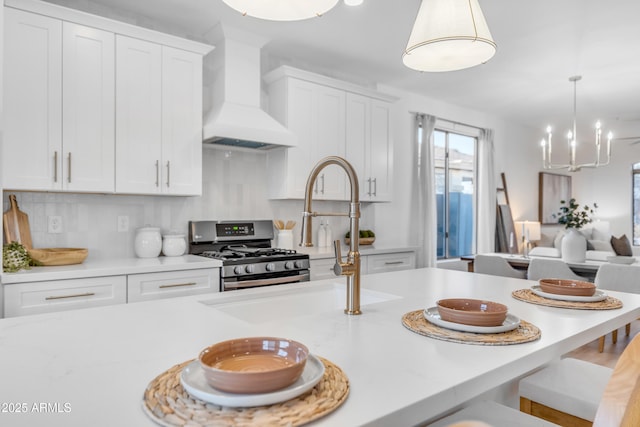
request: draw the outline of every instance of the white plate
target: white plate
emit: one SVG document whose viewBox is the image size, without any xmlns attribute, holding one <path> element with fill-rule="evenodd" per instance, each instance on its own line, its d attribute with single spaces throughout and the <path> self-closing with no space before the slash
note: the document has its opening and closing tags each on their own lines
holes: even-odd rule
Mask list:
<svg viewBox="0 0 640 427">
<path fill-rule="evenodd" d="M 432 307 L 424 310 L 424 316 L 426 320 L 438 326 L 450 329 L 464 332 L 483 333 L 498 333 L 510 331 L 516 329 L 520 323 L 520 319 L 514 315 L 508 314 L 502 325 L 486 327 L 469 325 L 442 320 L 438 311 L 437 307 Z"/>
<path fill-rule="evenodd" d="M 202 369 L 198 360 L 195 360 L 184 368 L 179 379 L 183 387 L 192 397 L 214 404 L 230 407 L 250 407 L 274 404 L 294 398 L 313 388 L 322 378 L 325 368 L 324 364 L 316 357 L 310 354 L 308 358 L 303 371 L 299 379 L 288 387 L 273 392 L 254 394 L 240 394 L 224 392 L 211 387 L 206 380 Z"/>
<path fill-rule="evenodd" d="M 629 256 L 609 256 L 606 258 L 608 262 L 612 263 L 621 264 L 625 264 L 629 265 L 635 263 L 636 260 L 635 257 Z"/>
<path fill-rule="evenodd" d="M 590 296 L 577 296 L 556 294 L 543 292 L 538 284 L 531 287 L 532 292 L 537 295 L 545 298 L 557 300 L 579 302 L 596 302 L 605 300 L 608 296 L 601 290 L 596 289 L 594 295 Z"/>
</svg>

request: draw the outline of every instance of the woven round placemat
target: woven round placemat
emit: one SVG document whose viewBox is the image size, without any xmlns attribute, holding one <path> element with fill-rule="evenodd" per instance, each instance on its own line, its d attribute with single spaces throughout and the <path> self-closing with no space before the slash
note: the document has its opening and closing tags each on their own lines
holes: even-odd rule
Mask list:
<svg viewBox="0 0 640 427">
<path fill-rule="evenodd" d="M 346 399 L 349 393 L 349 381 L 345 374 L 338 366 L 323 358 L 319 358 L 325 366 L 325 372 L 322 379 L 314 388 L 300 396 L 278 404 L 246 408 L 233 408 L 216 405 L 192 398 L 183 388 L 180 382 L 181 372 L 192 360 L 174 366 L 151 381 L 145 391 L 142 404 L 144 410 L 151 419 L 162 426 L 291 426 L 300 426 L 317 419 L 337 409 Z"/>
<path fill-rule="evenodd" d="M 500 333 L 484 334 L 458 331 L 452 330 L 438 326 L 426 320 L 424 316 L 424 310 L 415 310 L 407 313 L 403 315 L 402 320 L 403 325 L 410 330 L 421 335 L 442 340 L 468 344 L 485 345 L 505 345 L 525 343 L 539 339 L 541 335 L 540 329 L 534 325 L 525 321 L 521 320 L 519 326 L 515 330 Z"/>
<path fill-rule="evenodd" d="M 623 305 L 621 301 L 615 298 L 608 296 L 605 300 L 594 302 L 580 302 L 557 300 L 542 297 L 536 294 L 530 289 L 520 289 L 512 292 L 512 296 L 516 299 L 535 304 L 553 307 L 589 310 L 605 310 L 621 308 Z"/>
</svg>

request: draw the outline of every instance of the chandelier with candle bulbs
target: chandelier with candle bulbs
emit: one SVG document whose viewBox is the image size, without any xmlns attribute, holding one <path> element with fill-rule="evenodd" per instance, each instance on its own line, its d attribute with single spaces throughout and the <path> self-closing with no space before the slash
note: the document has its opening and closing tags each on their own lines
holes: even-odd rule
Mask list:
<svg viewBox="0 0 640 427">
<path fill-rule="evenodd" d="M 609 164 L 611 152 L 611 141 L 613 136 L 611 132 L 607 133 L 606 152 L 606 156 L 604 160 L 601 159 L 601 138 L 602 130 L 600 120 L 595 123 L 595 138 L 596 158 L 593 163 L 576 164 L 577 133 L 576 126 L 576 90 L 577 82 L 583 77 L 579 76 L 572 76 L 568 80 L 574 83 L 573 114 L 573 129 L 567 133 L 567 142 L 569 154 L 569 162 L 565 164 L 556 164 L 552 162 L 552 129 L 549 125 L 546 130 L 547 136 L 541 142 L 544 169 L 566 169 L 570 172 L 575 172 L 585 168 L 594 168 Z"/>
</svg>

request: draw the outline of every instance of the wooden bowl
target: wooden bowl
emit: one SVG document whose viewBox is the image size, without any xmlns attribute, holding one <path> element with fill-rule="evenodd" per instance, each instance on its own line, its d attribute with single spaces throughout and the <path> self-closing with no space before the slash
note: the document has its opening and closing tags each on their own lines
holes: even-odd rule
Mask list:
<svg viewBox="0 0 640 427">
<path fill-rule="evenodd" d="M 366 238 L 360 238 L 359 240 L 359 244 L 362 245 L 371 245 L 374 243 L 375 239 L 375 237 L 368 237 Z M 345 238 L 345 244 L 348 245 L 350 244 L 350 238 Z"/>
<path fill-rule="evenodd" d="M 34 248 L 27 250 L 30 257 L 40 265 L 45 266 L 54 266 L 78 264 L 82 263 L 86 258 L 88 254 L 88 249 L 84 248 Z"/>
<path fill-rule="evenodd" d="M 595 294 L 596 288 L 594 284 L 589 282 L 575 280 L 555 279 L 540 279 L 539 281 L 540 289 L 544 292 L 563 295 L 580 296 L 591 296 Z"/>
<path fill-rule="evenodd" d="M 437 301 L 437 308 L 442 320 L 462 324 L 478 326 L 499 326 L 503 324 L 506 318 L 508 309 L 506 305 L 499 303 L 490 301 L 473 299 L 445 299 Z"/>
<path fill-rule="evenodd" d="M 307 347 L 298 342 L 282 338 L 266 337 L 252 337 L 235 339 L 218 343 L 203 350 L 198 357 L 204 371 L 205 377 L 210 386 L 216 389 L 233 393 L 264 393 L 284 388 L 293 383 L 299 378 L 303 371 L 309 354 Z"/>
</svg>

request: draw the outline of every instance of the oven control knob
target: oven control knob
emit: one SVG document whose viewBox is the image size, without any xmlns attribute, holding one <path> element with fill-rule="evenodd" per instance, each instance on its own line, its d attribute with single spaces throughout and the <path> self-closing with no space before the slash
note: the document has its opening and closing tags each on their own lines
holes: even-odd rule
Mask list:
<svg viewBox="0 0 640 427">
<path fill-rule="evenodd" d="M 292 261 L 288 261 L 286 262 L 285 263 L 285 269 L 290 270 L 294 268 L 294 263 Z"/>
<path fill-rule="evenodd" d="M 247 265 L 245 268 L 246 273 L 250 273 L 248 274 L 254 273 L 255 269 L 254 265 Z"/>
<path fill-rule="evenodd" d="M 243 274 L 245 270 L 244 269 L 242 266 L 236 266 L 234 269 L 234 273 L 240 275 L 238 274 Z"/>
<path fill-rule="evenodd" d="M 273 263 L 267 263 L 265 267 L 267 271 L 274 271 L 276 269 L 276 265 Z"/>
<path fill-rule="evenodd" d="M 294 264 L 297 269 L 300 269 L 304 267 L 303 262 L 301 261 L 295 261 Z"/>
</svg>

